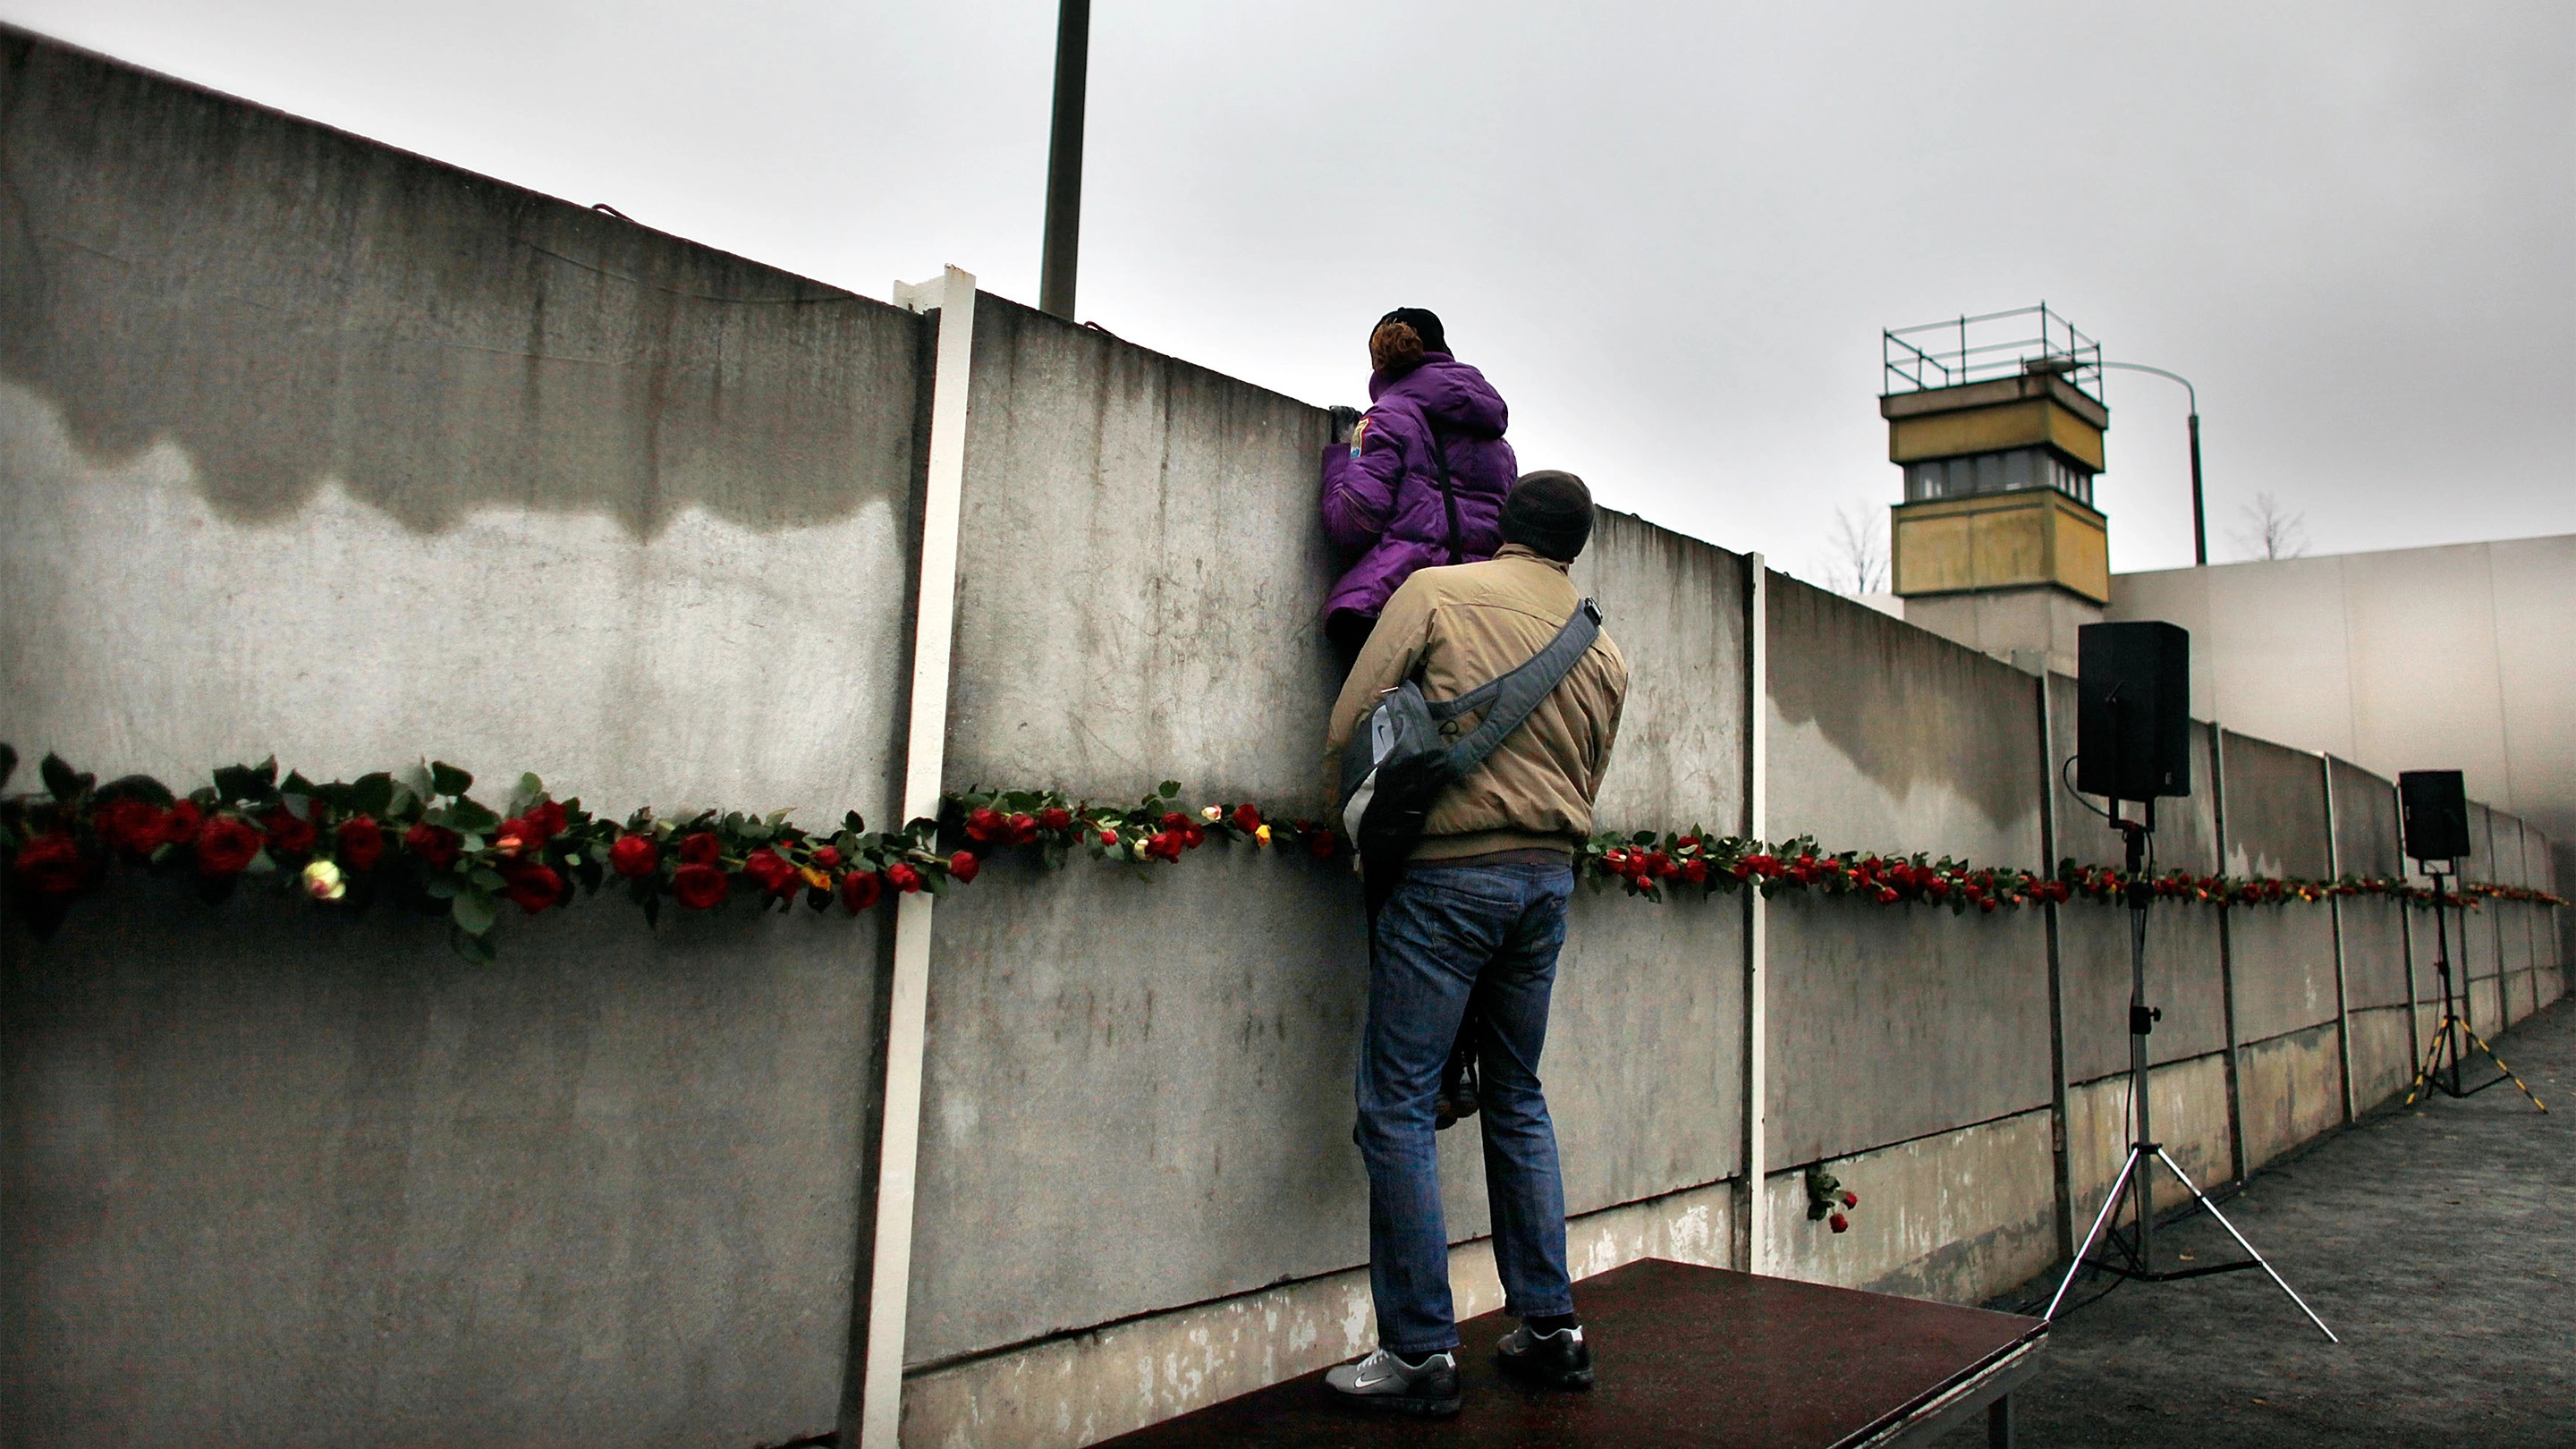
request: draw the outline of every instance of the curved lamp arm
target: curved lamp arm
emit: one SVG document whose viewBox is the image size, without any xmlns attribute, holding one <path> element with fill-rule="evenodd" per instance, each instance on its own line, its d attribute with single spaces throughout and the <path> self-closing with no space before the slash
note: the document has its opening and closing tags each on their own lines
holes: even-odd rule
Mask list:
<svg viewBox="0 0 2576 1449">
<path fill-rule="evenodd" d="M 2159 376 L 2183 385 L 2187 392 L 2189 409 L 2187 423 L 2192 486 L 2193 522 L 2196 566 L 2208 565 L 2205 523 L 2205 514 L 2196 389 L 2190 380 L 2175 372 L 2153 366 L 2126 362 L 2104 361 L 2099 363 L 2100 368 L 2136 371 Z"/>
</svg>

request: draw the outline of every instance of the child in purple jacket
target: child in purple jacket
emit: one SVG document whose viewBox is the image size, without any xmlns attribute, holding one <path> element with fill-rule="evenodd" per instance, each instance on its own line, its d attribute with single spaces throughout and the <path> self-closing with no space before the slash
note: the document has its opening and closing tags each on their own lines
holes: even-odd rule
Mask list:
<svg viewBox="0 0 2576 1449">
<path fill-rule="evenodd" d="M 1357 555 L 1325 603 L 1325 631 L 1347 676 L 1389 598 L 1418 568 L 1486 561 L 1499 549 L 1501 508 L 1518 479 L 1516 455 L 1505 439 L 1507 406 L 1479 371 L 1450 354 L 1440 318 L 1424 308 L 1398 308 L 1382 317 L 1370 337 L 1372 407 L 1323 456 L 1322 514 L 1329 536 L 1346 555 Z M 1434 1110 L 1439 1129 L 1479 1110 L 1474 1054 L 1478 1020 L 1471 1003 L 1445 1070 Z"/>
<path fill-rule="evenodd" d="M 1389 597 L 1417 568 L 1482 561 L 1499 549 L 1501 505 L 1519 476 L 1515 454 L 1503 437 L 1508 415 L 1505 403 L 1478 370 L 1451 355 L 1439 317 L 1424 308 L 1398 308 L 1382 317 L 1370 337 L 1372 406 L 1343 441 L 1328 447 L 1323 459 L 1322 514 L 1329 536 L 1345 554 L 1358 556 L 1329 594 L 1324 609 L 1326 632 L 1347 672 Z"/>
</svg>

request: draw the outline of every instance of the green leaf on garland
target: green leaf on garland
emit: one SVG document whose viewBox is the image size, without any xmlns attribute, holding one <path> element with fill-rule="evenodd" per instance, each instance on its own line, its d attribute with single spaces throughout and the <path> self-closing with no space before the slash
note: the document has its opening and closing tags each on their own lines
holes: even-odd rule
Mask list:
<svg viewBox="0 0 2576 1449">
<path fill-rule="evenodd" d="M 450 933 L 451 948 L 461 957 L 471 964 L 485 967 L 494 963 L 497 954 L 492 942 L 485 935 L 471 932 L 452 926 Z"/>
<path fill-rule="evenodd" d="M 642 898 L 641 904 L 649 929 L 657 925 L 662 903 L 662 899 L 657 891 L 648 891 Z"/>
<path fill-rule="evenodd" d="M 1179 795 L 1181 787 L 1178 781 L 1167 780 L 1158 785 L 1157 796 L 1166 799 L 1175 798 Z"/>
<path fill-rule="evenodd" d="M 93 786 L 95 775 L 75 771 L 57 755 L 48 752 L 40 766 L 41 778 L 56 801 L 70 805 Z"/>
<path fill-rule="evenodd" d="M 319 787 L 296 770 L 290 772 L 287 779 L 281 788 L 285 794 L 312 796 L 318 792 Z"/>
<path fill-rule="evenodd" d="M 346 806 L 351 812 L 381 818 L 390 813 L 398 788 L 389 772 L 375 772 L 363 776 L 349 786 Z"/>
<path fill-rule="evenodd" d="M 244 875 L 265 875 L 275 873 L 279 868 L 277 861 L 263 848 L 253 856 L 245 868 Z"/>
<path fill-rule="evenodd" d="M 469 883 L 485 891 L 501 891 L 507 883 L 499 873 L 488 868 L 475 868 L 468 877 Z"/>
<path fill-rule="evenodd" d="M 459 930 L 477 937 L 489 931 L 497 920 L 497 905 L 492 896 L 482 890 L 468 889 L 455 897 L 451 906 L 452 918 Z"/>
<path fill-rule="evenodd" d="M 524 772 L 508 796 L 506 813 L 512 816 L 521 815 L 540 801 L 544 794 L 544 788 L 540 777 L 533 772 Z"/>
<path fill-rule="evenodd" d="M 486 834 L 497 828 L 502 818 L 490 809 L 469 798 L 458 797 L 449 809 L 449 825 L 461 832 L 476 834 Z"/>
<path fill-rule="evenodd" d="M 97 789 L 97 798 L 102 801 L 121 799 L 136 799 L 165 809 L 175 804 L 175 797 L 167 787 L 152 776 L 137 774 L 119 778 Z"/>
<path fill-rule="evenodd" d="M 454 898 L 462 888 L 452 876 L 430 876 L 423 884 L 424 893 L 435 899 L 445 900 Z"/>
<path fill-rule="evenodd" d="M 429 766 L 430 780 L 433 787 L 431 793 L 442 796 L 462 796 L 471 788 L 474 778 L 470 773 L 446 763 L 433 761 Z"/>
<path fill-rule="evenodd" d="M 270 794 L 269 783 L 254 767 L 238 764 L 216 769 L 212 775 L 217 798 L 222 801 L 264 802 Z"/>
</svg>

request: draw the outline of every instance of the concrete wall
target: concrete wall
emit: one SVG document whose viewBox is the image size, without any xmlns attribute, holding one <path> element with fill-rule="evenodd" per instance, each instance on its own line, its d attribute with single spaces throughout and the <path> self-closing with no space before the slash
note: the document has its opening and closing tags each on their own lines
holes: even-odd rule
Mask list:
<svg viewBox="0 0 2576 1449">
<path fill-rule="evenodd" d="M 352 773 L 433 753 L 489 774 L 531 767 L 608 809 L 690 802 L 886 813 L 897 770 L 934 322 L 205 93 L 0 31 L 0 173 L 21 205 L 0 226 L 0 736 L 108 771 L 195 772 L 271 749 L 315 773 Z M 885 947 L 873 922 L 715 915 L 645 927 L 608 902 L 505 927 L 499 968 L 465 969 L 419 921 L 316 919 L 250 895 L 218 910 L 123 880 L 45 944 L 0 923 L 0 1253 L 0 1443 L 770 1443 L 848 1423 L 853 1321 L 864 1321 Z M 1365 1348 L 1365 1191 L 1346 1129 L 1365 972 L 1356 886 L 1344 870 L 1212 846 L 1176 870 L 1039 869 L 1008 857 L 936 912 L 905 1432 L 947 1446 L 1080 1445 Z M 1649 1254 L 1741 1263 L 1822 1281 L 1973 1301 L 2042 1270 L 2100 1198 L 2127 1142 L 2128 913 L 2093 902 L 1984 916 L 1784 895 L 1767 904 L 1767 1181 L 1746 1183 L 1747 908 L 1740 896 L 1648 905 L 1584 894 L 1561 965 L 1548 1069 L 1580 1276 Z M 1332 677 L 1313 613 L 1335 566 L 1312 516 L 1320 410 L 987 296 L 972 358 L 947 781 L 1127 798 L 1176 776 L 1198 797 L 1319 803 L 1314 753 Z M 2114 859 L 2118 841 L 2055 776 L 2073 746 L 2072 681 L 2029 677 L 1855 604 L 1768 576 L 1768 678 L 1753 680 L 1746 558 L 1611 513 L 1575 575 L 1603 603 L 1635 677 L 1601 822 L 1739 829 L 1758 772 L 1775 835 L 2016 865 Z M 2221 1181 L 2374 1103 L 2420 1039 L 2423 913 L 2358 901 L 2331 909 L 2157 906 L 2148 948 L 2157 1133 L 2198 1178 Z M 2318 874 L 2339 867 L 2393 858 L 2387 782 L 2357 768 L 2199 726 L 2192 796 L 2162 803 L 2158 864 Z M 2466 925 L 2492 1023 L 2562 989 L 2556 914 L 2487 908 Z M 1462 1311 L 1496 1307 L 1472 1131 L 1441 1141 Z M 2482 878 L 2542 880 L 2547 829 L 2482 810 Z M 1864 1193 L 1848 1235 L 1805 1221 L 1798 1173 L 1819 1162 Z"/>
<path fill-rule="evenodd" d="M 322 779 L 438 756 L 503 780 L 530 768 L 609 811 L 690 802 L 886 812 L 894 769 L 927 323 L 890 307 L 343 135 L 0 31 L 0 687 L 0 739 L 110 774 L 151 770 L 185 789 L 212 767 L 272 752 Z M 498 971 L 465 968 L 417 921 L 321 922 L 248 898 L 215 912 L 160 885 L 122 882 L 50 945 L 5 932 L 0 1173 L 0 1442 L 45 1443 L 755 1442 L 830 1429 L 839 1413 L 862 1206 L 879 953 L 872 926 L 728 916 L 644 925 L 609 902 L 507 927 Z"/>
<path fill-rule="evenodd" d="M 2192 631 L 2195 707 L 2259 736 L 2357 761 L 2384 776 L 2418 768 L 2461 768 L 2472 795 L 2529 818 L 2556 838 L 2576 837 L 2576 735 L 2562 723 L 2576 711 L 2576 535 L 2114 575 L 2107 618 L 2169 620 Z"/>
</svg>

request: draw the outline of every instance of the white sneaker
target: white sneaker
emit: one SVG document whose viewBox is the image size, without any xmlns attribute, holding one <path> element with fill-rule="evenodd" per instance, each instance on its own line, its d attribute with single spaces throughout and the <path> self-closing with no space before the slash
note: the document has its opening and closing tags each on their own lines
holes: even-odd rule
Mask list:
<svg viewBox="0 0 2576 1449">
<path fill-rule="evenodd" d="M 1435 1353 L 1413 1366 L 1382 1347 L 1354 1363 L 1340 1365 L 1327 1370 L 1324 1383 L 1338 1398 L 1355 1406 L 1445 1417 L 1459 1412 L 1462 1398 L 1454 1351 Z"/>
</svg>

